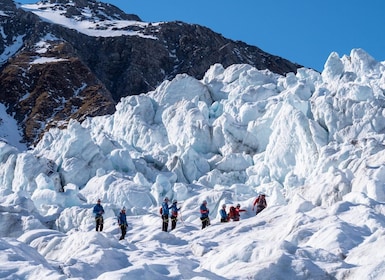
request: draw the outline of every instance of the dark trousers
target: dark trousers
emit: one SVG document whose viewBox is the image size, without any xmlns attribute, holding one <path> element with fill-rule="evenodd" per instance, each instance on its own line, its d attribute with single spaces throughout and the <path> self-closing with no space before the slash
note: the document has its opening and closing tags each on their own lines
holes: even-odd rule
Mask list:
<svg viewBox="0 0 385 280">
<path fill-rule="evenodd" d="M 177 217 L 175 216 L 171 216 L 171 230 L 175 229 L 176 227 L 177 221 Z"/>
<path fill-rule="evenodd" d="M 169 219 L 168 215 L 162 215 L 162 231 L 163 231 L 167 232 L 168 230 Z"/>
<path fill-rule="evenodd" d="M 100 216 L 95 218 L 96 224 L 96 231 L 102 231 L 103 229 L 103 216 Z"/>
<path fill-rule="evenodd" d="M 228 222 L 228 219 L 226 218 L 221 218 L 220 222 L 222 223 L 227 222 Z"/>
<path fill-rule="evenodd" d="M 256 213 L 256 215 L 261 212 L 261 211 L 265 209 L 265 207 L 261 206 L 257 206 Z"/>
<path fill-rule="evenodd" d="M 205 218 L 202 217 L 200 218 L 202 222 L 202 229 L 203 229 L 209 225 L 210 225 L 210 222 L 209 217 L 205 217 Z"/>
<path fill-rule="evenodd" d="M 125 237 L 127 230 L 127 226 L 125 225 L 120 225 L 121 231 L 121 236 L 119 240 L 123 240 Z"/>
</svg>

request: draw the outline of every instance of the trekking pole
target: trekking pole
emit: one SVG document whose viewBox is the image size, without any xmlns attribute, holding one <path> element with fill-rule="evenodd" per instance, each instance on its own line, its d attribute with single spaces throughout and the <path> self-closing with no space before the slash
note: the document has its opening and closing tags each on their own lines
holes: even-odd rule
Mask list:
<svg viewBox="0 0 385 280">
<path fill-rule="evenodd" d="M 184 222 L 182 218 L 182 212 L 180 207 L 180 219 L 182 223 L 183 227 L 184 226 Z"/>
</svg>

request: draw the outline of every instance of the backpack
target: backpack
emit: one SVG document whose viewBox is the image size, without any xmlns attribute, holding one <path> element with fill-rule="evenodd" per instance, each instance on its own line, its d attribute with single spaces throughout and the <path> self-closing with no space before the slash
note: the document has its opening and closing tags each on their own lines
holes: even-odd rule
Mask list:
<svg viewBox="0 0 385 280">
<path fill-rule="evenodd" d="M 178 216 L 178 212 L 173 210 L 172 212 L 172 216 L 178 217 L 176 216 Z"/>
<path fill-rule="evenodd" d="M 235 212 L 235 208 L 236 207 L 232 206 L 231 205 L 230 210 L 228 215 L 230 219 L 234 218 L 236 214 Z"/>
</svg>

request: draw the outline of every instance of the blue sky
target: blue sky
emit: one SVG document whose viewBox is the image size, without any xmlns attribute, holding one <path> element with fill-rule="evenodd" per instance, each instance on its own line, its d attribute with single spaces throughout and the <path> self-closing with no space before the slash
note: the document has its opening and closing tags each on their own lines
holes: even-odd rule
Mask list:
<svg viewBox="0 0 385 280">
<path fill-rule="evenodd" d="M 335 51 L 341 56 L 345 54 L 349 55 L 352 48 L 362 48 L 380 62 L 385 60 L 385 0 L 360 1 L 356 0 L 324 0 L 320 1 L 302 0 L 289 1 L 285 0 L 242 0 L 237 3 L 233 1 L 197 0 L 192 1 L 170 0 L 105 0 L 101 2 L 111 3 L 128 13 L 136 14 L 145 22 L 181 20 L 185 22 L 203 25 L 230 39 L 243 41 L 248 44 L 256 46 L 269 53 L 280 56 L 302 65 L 322 71 L 324 63 L 331 52 Z M 28 0 L 23 0 L 22 3 L 33 3 L 38 1 Z"/>
</svg>

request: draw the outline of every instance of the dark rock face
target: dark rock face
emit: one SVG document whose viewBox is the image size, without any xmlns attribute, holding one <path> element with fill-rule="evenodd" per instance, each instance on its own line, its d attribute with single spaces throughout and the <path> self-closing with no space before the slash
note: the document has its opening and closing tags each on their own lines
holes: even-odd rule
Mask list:
<svg viewBox="0 0 385 280">
<path fill-rule="evenodd" d="M 279 57 L 270 55 L 256 47 L 250 46 L 242 42 L 231 41 L 205 27 L 177 22 L 169 22 L 156 27 L 147 27 L 144 33 L 149 35 L 156 34 L 158 40 L 146 39 L 133 36 L 88 38 L 84 42 L 87 47 L 77 48 L 78 52 L 81 57 L 112 93 L 113 97 L 117 102 L 122 97 L 147 92 L 154 89 L 162 80 L 174 78 L 177 74 L 186 73 L 196 78 L 201 79 L 210 66 L 216 63 L 220 63 L 225 67 L 238 63 L 248 63 L 259 69 L 268 69 L 276 73 L 283 74 L 296 71 L 299 66 Z"/>
<path fill-rule="evenodd" d="M 23 129 L 25 141 L 30 144 L 34 143 L 46 129 L 52 126 L 64 126 L 69 119 L 75 118 L 81 121 L 87 117 L 114 113 L 116 103 L 123 97 L 147 92 L 154 89 L 164 80 L 174 78 L 177 74 L 186 73 L 200 80 L 212 64 L 221 63 L 224 67 L 238 63 L 248 63 L 259 69 L 268 69 L 276 73 L 283 74 L 296 71 L 301 66 L 279 57 L 271 55 L 256 47 L 248 45 L 242 42 L 229 40 L 205 27 L 178 22 L 170 22 L 154 24 L 143 23 L 138 16 L 127 14 L 112 5 L 93 0 L 51 0 L 41 1 L 41 9 L 50 9 L 76 21 L 90 20 L 99 22 L 97 29 L 104 30 L 115 21 L 132 21 L 138 23 L 112 28 L 115 30 L 138 32 L 134 36 L 124 35 L 109 37 L 90 36 L 67 27 L 45 21 L 30 11 L 20 8 L 11 0 L 3 0 L 0 4 L 0 25 L 4 29 L 0 41 L 0 102 L 6 105 L 9 114 L 14 115 L 19 124 Z"/>
<path fill-rule="evenodd" d="M 7 62 L 0 73 L 0 102 L 6 105 L 8 113 L 14 116 L 23 129 L 25 141 L 29 143 L 35 142 L 44 130 L 54 125 L 61 126 L 72 117 L 81 121 L 90 116 L 110 114 L 114 112 L 115 104 L 110 93 L 100 81 L 80 59 L 72 53 L 72 47 L 67 43 L 59 41 L 48 41 L 44 42 L 49 48 L 40 59 L 32 60 L 38 53 L 25 50 L 21 51 Z"/>
</svg>

